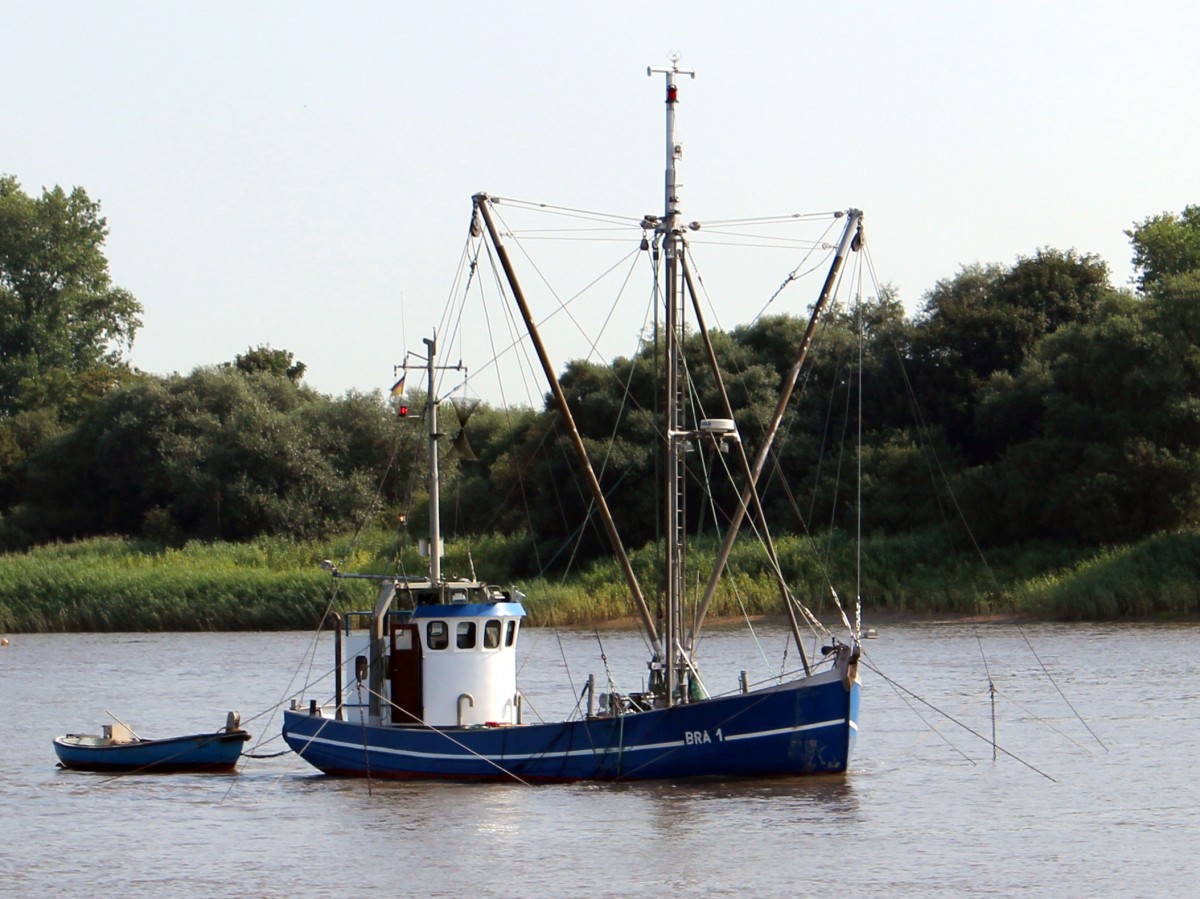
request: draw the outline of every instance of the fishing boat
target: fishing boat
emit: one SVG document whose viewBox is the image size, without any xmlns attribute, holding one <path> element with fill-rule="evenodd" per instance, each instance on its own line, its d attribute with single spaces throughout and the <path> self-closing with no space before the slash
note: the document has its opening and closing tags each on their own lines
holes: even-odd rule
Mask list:
<svg viewBox="0 0 1200 899">
<path fill-rule="evenodd" d="M 62 768 L 81 771 L 116 773 L 187 773 L 232 771 L 236 767 L 244 745 L 251 735 L 240 727 L 240 714 L 230 711 L 225 727 L 215 732 L 159 739 L 142 739 L 124 722 L 103 725 L 101 734 L 65 734 L 52 741 Z"/>
<path fill-rule="evenodd" d="M 774 563 L 800 666 L 766 685 L 749 684 L 744 673 L 726 693 L 711 693 L 697 660 L 698 633 L 744 518 L 762 514 L 757 486 L 817 323 L 843 262 L 859 246 L 861 214 L 855 209 L 837 215 L 844 220 L 828 274 L 811 316 L 800 353 L 782 385 L 772 421 L 753 460 L 746 454 L 728 398 L 711 416 L 698 418 L 684 400 L 683 322 L 690 300 L 698 334 L 708 340 L 685 255 L 688 225 L 680 218 L 677 167 L 681 152 L 674 130 L 680 75 L 695 76 L 675 61 L 668 68 L 649 68 L 647 73 L 666 75 L 667 157 L 664 213 L 641 220 L 643 245 L 666 261 L 662 271 L 665 345 L 663 425 L 665 582 L 654 614 L 631 563 L 505 245 L 488 194 L 473 197 L 472 232 L 487 235 L 500 263 L 616 560 L 623 574 L 651 650 L 642 690 L 623 691 L 590 678 L 567 720 L 527 722 L 518 676 L 517 651 L 525 612 L 520 592 L 473 579 L 446 578 L 441 570 L 438 453 L 438 337 L 424 340 L 429 507 L 428 573 L 417 576 L 346 573 L 326 562 L 334 578 L 365 578 L 377 582 L 376 604 L 366 612 L 337 616 L 333 699 L 297 698 L 284 714 L 283 737 L 299 757 L 326 774 L 389 779 L 513 780 L 521 783 L 839 774 L 847 771 L 859 724 L 859 615 L 841 617 L 849 636 L 828 639 L 815 660 L 805 649 L 797 603 Z M 693 615 L 685 615 L 685 456 L 699 446 L 738 458 L 743 481 L 736 510 L 726 525 L 720 554 Z"/>
</svg>

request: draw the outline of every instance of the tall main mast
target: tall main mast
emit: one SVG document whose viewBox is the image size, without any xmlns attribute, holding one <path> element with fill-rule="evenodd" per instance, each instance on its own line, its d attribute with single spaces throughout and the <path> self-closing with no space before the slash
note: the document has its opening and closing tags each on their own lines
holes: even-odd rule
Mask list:
<svg viewBox="0 0 1200 899">
<path fill-rule="evenodd" d="M 682 368 L 683 307 L 685 295 L 682 282 L 684 274 L 682 259 L 685 243 L 679 215 L 678 165 L 682 155 L 682 146 L 676 135 L 677 77 L 683 75 L 695 78 L 694 70 L 680 69 L 676 55 L 669 68 L 647 67 L 647 75 L 664 74 L 666 83 L 666 152 L 664 214 L 656 229 L 665 252 L 666 308 L 665 418 L 666 508 L 665 534 L 667 550 L 663 665 L 665 669 L 665 699 L 668 704 L 675 702 L 677 689 L 683 681 L 684 661 L 681 648 L 682 626 L 683 561 L 685 532 L 683 493 L 684 486 L 685 414 L 684 380 Z"/>
</svg>

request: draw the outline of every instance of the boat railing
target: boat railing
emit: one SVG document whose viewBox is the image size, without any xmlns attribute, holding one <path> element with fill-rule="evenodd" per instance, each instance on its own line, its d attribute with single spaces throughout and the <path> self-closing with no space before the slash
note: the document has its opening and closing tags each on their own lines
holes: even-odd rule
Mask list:
<svg viewBox="0 0 1200 899">
<path fill-rule="evenodd" d="M 351 610 L 340 613 L 341 624 L 339 628 L 347 637 L 356 629 L 370 628 L 375 612 L 372 610 Z M 403 624 L 408 622 L 411 617 L 411 610 L 389 610 L 385 616 L 385 621 L 390 622 L 394 621 Z"/>
</svg>

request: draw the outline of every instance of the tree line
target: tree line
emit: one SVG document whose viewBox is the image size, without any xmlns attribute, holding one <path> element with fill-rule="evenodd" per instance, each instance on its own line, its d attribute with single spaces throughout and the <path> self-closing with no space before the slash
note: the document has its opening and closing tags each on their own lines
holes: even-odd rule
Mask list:
<svg viewBox="0 0 1200 899">
<path fill-rule="evenodd" d="M 888 535 L 953 528 L 960 516 L 982 546 L 1013 546 L 1033 541 L 1106 546 L 1200 522 L 1200 205 L 1147 218 L 1129 230 L 1137 283 L 1114 287 L 1106 262 L 1089 254 L 1045 248 L 1007 265 L 970 265 L 932 287 L 911 317 L 890 290 L 856 308 L 831 309 L 815 342 L 763 486 L 769 520 L 786 532 L 824 533 L 860 518 L 866 534 Z M 167 377 L 140 373 L 125 361 L 144 311 L 131 294 L 111 284 L 103 248 L 108 225 L 82 188 L 26 195 L 14 178 L 0 178 L 0 543 L 6 550 L 103 534 L 136 536 L 162 543 L 285 535 L 306 539 L 349 531 L 369 521 L 422 532 L 422 428 L 376 393 L 327 397 L 303 385 L 304 366 L 287 351 L 258 346 L 230 361 Z M 528 550 L 514 568 L 540 574 L 608 551 L 580 483 L 555 410 L 481 407 L 461 414 L 465 439 L 444 441 L 443 526 L 449 533 L 523 535 Z M 660 460 L 656 350 L 609 362 L 570 361 L 561 378 L 625 539 L 634 547 L 656 539 L 662 513 L 650 484 Z M 803 335 L 805 321 L 778 315 L 711 336 L 743 440 L 752 454 Z M 716 532 L 737 500 L 731 487 L 708 487 L 702 471 L 721 462 L 701 448 L 688 466 L 687 523 L 696 532 Z M 693 401 L 711 417 L 721 417 L 716 382 L 700 378 Z M 704 370 L 705 348 L 693 337 L 684 348 L 690 370 Z M 862 438 L 847 413 L 862 404 Z M 862 490 L 850 485 L 861 462 Z"/>
</svg>

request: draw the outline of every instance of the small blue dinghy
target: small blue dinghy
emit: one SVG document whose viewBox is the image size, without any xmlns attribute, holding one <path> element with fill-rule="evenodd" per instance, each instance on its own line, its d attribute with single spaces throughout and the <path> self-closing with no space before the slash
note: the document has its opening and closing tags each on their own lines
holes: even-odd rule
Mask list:
<svg viewBox="0 0 1200 899">
<path fill-rule="evenodd" d="M 102 734 L 67 734 L 54 739 L 54 747 L 62 767 L 72 770 L 117 773 L 163 773 L 231 771 L 235 768 L 245 743 L 250 739 L 250 734 L 240 728 L 240 715 L 236 712 L 229 712 L 225 727 L 215 732 L 161 739 L 144 739 L 136 735 L 130 727 L 122 722 L 103 726 Z"/>
</svg>

